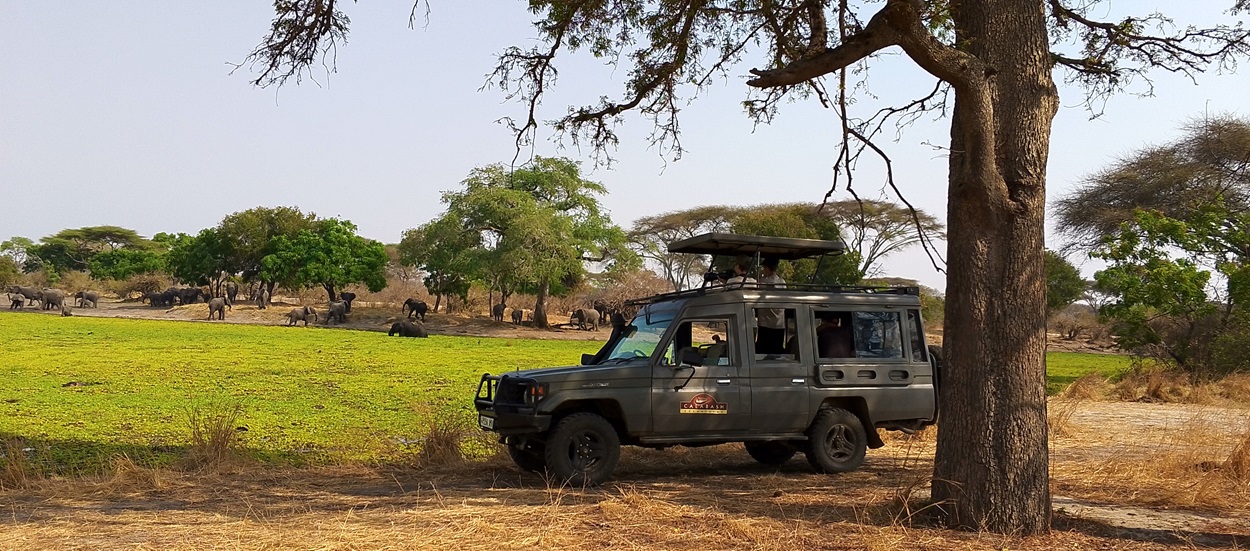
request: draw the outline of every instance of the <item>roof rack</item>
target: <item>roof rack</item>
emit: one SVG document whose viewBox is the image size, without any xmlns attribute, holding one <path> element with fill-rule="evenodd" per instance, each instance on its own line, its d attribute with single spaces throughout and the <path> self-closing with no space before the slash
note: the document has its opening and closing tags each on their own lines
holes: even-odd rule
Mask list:
<svg viewBox="0 0 1250 551">
<path fill-rule="evenodd" d="M 841 294 L 879 294 L 910 295 L 919 296 L 919 287 L 913 286 L 845 286 L 818 284 L 787 284 L 783 287 L 752 282 L 737 282 L 722 285 L 706 286 L 679 291 L 659 294 L 648 297 L 626 301 L 627 305 L 636 306 L 674 299 L 696 297 L 736 290 L 766 290 L 775 292 L 794 291 L 834 293 Z"/>
<path fill-rule="evenodd" d="M 708 233 L 668 244 L 668 252 L 679 253 L 741 256 L 757 255 L 782 260 L 792 260 L 845 253 L 847 248 L 845 242 L 840 241 L 744 235 L 727 233 Z"/>
</svg>

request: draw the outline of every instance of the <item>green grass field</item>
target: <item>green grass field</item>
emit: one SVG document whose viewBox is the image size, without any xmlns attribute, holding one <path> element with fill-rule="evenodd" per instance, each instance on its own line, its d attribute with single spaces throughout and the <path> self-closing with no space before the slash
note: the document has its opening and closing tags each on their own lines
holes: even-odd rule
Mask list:
<svg viewBox="0 0 1250 551">
<path fill-rule="evenodd" d="M 281 462 L 394 461 L 414 452 L 433 419 L 456 419 L 472 423 L 472 397 L 482 372 L 498 373 L 519 368 L 575 364 L 583 353 L 598 350 L 596 342 L 437 336 L 426 339 L 388 338 L 381 333 L 344 330 L 19 314 L 0 314 L 0 438 L 20 437 L 43 454 L 48 469 L 58 471 L 92 470 L 120 452 L 147 464 L 164 464 L 178 457 L 190 437 L 189 412 L 213 415 L 239 407 L 238 433 L 249 452 L 264 460 Z M 1048 390 L 1053 392 L 1090 370 L 1110 374 L 1127 366 L 1127 358 L 1052 352 Z"/>
</svg>

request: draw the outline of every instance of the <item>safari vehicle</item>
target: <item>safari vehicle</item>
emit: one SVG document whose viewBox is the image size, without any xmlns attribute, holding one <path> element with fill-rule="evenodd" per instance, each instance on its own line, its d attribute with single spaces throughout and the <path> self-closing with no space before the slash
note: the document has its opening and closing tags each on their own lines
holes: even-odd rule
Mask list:
<svg viewBox="0 0 1250 551">
<path fill-rule="evenodd" d="M 530 471 L 543 471 L 574 484 L 598 484 L 608 479 L 618 463 L 621 444 L 656 448 L 742 442 L 752 458 L 766 465 L 780 465 L 802 451 L 817 472 L 847 472 L 862 466 L 867 449 L 883 446 L 876 428 L 915 431 L 937 421 L 939 358 L 926 346 L 917 287 L 846 287 L 786 283 L 784 287 L 750 282 L 718 283 L 730 274 L 707 274 L 703 287 L 633 301 L 638 313 L 627 324 L 617 315 L 611 337 L 597 354 L 584 354 L 581 366 L 526 370 L 481 378 L 475 400 L 481 428 L 497 433 L 517 466 Z M 843 242 L 712 233 L 669 244 L 669 252 L 736 256 L 786 260 L 842 254 Z M 769 315 L 785 319 L 784 341 L 763 342 L 757 319 Z"/>
</svg>

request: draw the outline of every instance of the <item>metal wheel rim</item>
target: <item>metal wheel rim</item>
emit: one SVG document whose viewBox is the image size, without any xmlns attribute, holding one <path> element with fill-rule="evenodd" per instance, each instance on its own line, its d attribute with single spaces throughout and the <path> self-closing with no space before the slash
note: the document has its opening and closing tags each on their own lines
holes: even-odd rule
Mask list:
<svg viewBox="0 0 1250 551">
<path fill-rule="evenodd" d="M 855 453 L 856 446 L 851 437 L 852 433 L 850 429 L 845 425 L 834 425 L 827 433 L 825 439 L 825 447 L 831 458 L 838 461 L 842 461 L 850 459 Z"/>
<path fill-rule="evenodd" d="M 597 464 L 606 457 L 608 447 L 597 432 L 587 430 L 577 432 L 570 438 L 568 452 L 570 463 L 575 471 L 586 471 Z"/>
</svg>

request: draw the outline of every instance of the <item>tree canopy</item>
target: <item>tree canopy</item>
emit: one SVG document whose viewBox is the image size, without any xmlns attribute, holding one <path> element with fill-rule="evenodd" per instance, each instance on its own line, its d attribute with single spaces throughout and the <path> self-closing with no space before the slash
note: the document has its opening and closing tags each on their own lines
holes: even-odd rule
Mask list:
<svg viewBox="0 0 1250 551">
<path fill-rule="evenodd" d="M 1076 267 L 1063 256 L 1051 250 L 1046 250 L 1044 257 L 1047 287 L 1047 298 L 1046 303 L 1048 313 L 1053 314 L 1072 304 L 1081 298 L 1087 289 L 1087 284 Z"/>
<path fill-rule="evenodd" d="M 349 284 L 358 283 L 365 285 L 370 291 L 377 292 L 386 287 L 385 273 L 389 260 L 382 243 L 364 238 L 356 234 L 356 226 L 349 221 L 330 218 L 316 221 L 312 229 L 301 230 L 292 237 L 280 235 L 274 239 L 273 252 L 262 259 L 261 278 L 266 281 L 275 281 L 287 288 L 301 288 L 317 285 L 326 290 L 330 301 L 338 300 L 337 291 Z"/>
</svg>

